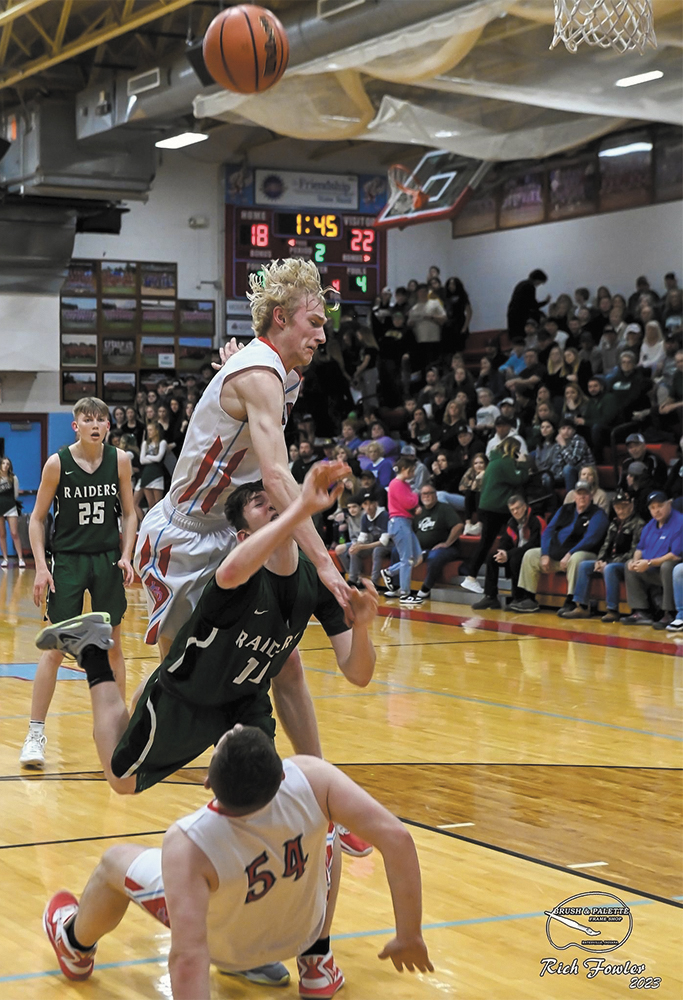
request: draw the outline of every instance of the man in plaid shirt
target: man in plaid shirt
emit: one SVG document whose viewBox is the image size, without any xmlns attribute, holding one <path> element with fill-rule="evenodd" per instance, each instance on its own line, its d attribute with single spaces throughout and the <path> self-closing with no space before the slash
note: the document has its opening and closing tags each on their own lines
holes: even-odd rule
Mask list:
<svg viewBox="0 0 683 1000">
<path fill-rule="evenodd" d="M 573 421 L 567 418 L 561 421 L 557 433 L 550 470 L 557 486 L 564 486 L 568 492 L 573 489 L 577 482 L 580 469 L 586 465 L 595 465 L 595 459 L 588 445 L 583 437 L 577 433 Z"/>
</svg>

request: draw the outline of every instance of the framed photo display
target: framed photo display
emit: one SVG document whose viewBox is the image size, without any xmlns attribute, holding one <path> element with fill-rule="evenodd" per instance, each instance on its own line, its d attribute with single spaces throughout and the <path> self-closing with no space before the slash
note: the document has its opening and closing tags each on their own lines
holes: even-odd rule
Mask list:
<svg viewBox="0 0 683 1000">
<path fill-rule="evenodd" d="M 87 371 L 68 370 L 62 372 L 62 402 L 65 404 L 72 404 L 86 396 L 98 396 L 98 381 L 97 370 Z"/>
<path fill-rule="evenodd" d="M 109 404 L 134 404 L 137 388 L 137 373 L 133 371 L 127 372 L 118 372 L 103 372 L 103 401 Z"/>
</svg>

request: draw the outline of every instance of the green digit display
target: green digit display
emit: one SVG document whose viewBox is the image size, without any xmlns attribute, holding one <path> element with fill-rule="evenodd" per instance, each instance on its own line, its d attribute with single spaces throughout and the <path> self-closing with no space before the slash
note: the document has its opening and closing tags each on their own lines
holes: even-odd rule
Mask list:
<svg viewBox="0 0 683 1000">
<path fill-rule="evenodd" d="M 314 254 L 314 258 L 315 262 L 319 263 L 324 262 L 325 258 L 326 250 L 326 245 L 323 243 L 315 243 L 314 246 L 315 253 Z"/>
<path fill-rule="evenodd" d="M 360 276 L 356 276 L 355 279 L 356 286 L 363 292 L 367 292 L 367 275 L 362 275 Z"/>
</svg>

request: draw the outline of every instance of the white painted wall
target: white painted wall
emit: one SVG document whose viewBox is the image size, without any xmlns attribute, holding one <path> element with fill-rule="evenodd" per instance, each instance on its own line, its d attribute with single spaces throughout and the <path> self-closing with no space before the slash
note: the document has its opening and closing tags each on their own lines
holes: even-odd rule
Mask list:
<svg viewBox="0 0 683 1000">
<path fill-rule="evenodd" d="M 575 287 L 586 286 L 593 295 L 599 285 L 604 284 L 614 293 L 620 292 L 628 297 L 635 289 L 635 278 L 644 273 L 658 292 L 663 288 L 663 275 L 671 269 L 677 273 L 680 283 L 683 270 L 683 202 L 674 202 L 625 211 L 452 240 L 450 222 L 437 222 L 388 232 L 388 284 L 393 288 L 414 277 L 423 281 L 431 264 L 440 265 L 442 281 L 453 274 L 461 277 L 473 304 L 472 330 L 505 328 L 507 304 L 514 286 L 538 266 L 548 274 L 550 280 L 540 291 L 540 299 L 549 293 L 554 300 L 562 291 L 572 295 Z"/>
</svg>

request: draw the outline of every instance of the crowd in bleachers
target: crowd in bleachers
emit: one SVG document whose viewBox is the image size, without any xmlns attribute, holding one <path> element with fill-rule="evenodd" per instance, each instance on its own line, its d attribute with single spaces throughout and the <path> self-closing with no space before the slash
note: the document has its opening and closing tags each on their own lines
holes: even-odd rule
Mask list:
<svg viewBox="0 0 683 1000">
<path fill-rule="evenodd" d="M 345 456 L 352 471 L 336 511 L 320 520 L 319 529 L 352 581 L 366 571 L 405 607 L 426 601 L 443 568 L 459 560 L 458 585 L 482 597 L 474 608 L 500 608 L 499 569 L 511 578 L 511 609 L 520 613 L 539 610 L 538 594 L 565 592 L 562 617 L 589 618 L 595 609 L 596 577 L 604 581 L 605 621 L 617 621 L 624 588 L 630 612 L 621 621 L 683 631 L 683 576 L 675 572 L 683 553 L 683 509 L 680 443 L 683 413 L 683 361 L 681 292 L 674 273 L 667 274 L 659 293 L 641 276 L 627 297 L 601 286 L 593 297 L 586 287 L 552 301 L 536 297 L 548 277 L 538 269 L 513 289 L 503 330 L 471 334 L 472 306 L 462 282 L 454 276 L 442 284 L 438 267 L 431 267 L 425 281 L 382 291 L 367 320 L 345 305 L 327 324 L 327 341 L 305 373 L 304 387 L 287 429 L 292 472 L 301 483 L 309 464 L 323 457 Z M 427 570 L 418 592 L 410 593 L 410 579 L 421 562 Z"/>
</svg>

